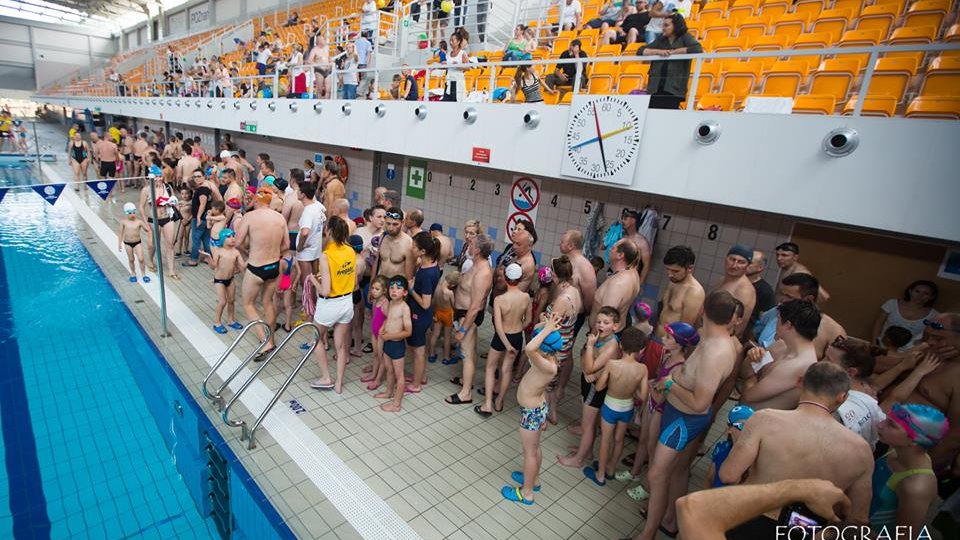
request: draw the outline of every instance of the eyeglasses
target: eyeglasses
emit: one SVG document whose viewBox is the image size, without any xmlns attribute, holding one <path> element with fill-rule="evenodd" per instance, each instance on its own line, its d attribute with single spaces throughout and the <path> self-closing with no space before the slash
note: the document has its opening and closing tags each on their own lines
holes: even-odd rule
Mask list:
<svg viewBox="0 0 960 540">
<path fill-rule="evenodd" d="M 923 321 L 924 326 L 928 327 L 934 330 L 946 331 L 956 333 L 960 333 L 960 329 L 947 328 L 943 323 L 938 322 L 925 319 Z"/>
</svg>

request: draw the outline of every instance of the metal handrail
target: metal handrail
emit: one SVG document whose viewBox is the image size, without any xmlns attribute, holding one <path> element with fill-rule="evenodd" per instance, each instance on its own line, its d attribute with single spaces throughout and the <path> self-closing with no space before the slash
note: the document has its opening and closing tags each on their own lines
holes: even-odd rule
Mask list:
<svg viewBox="0 0 960 540">
<path fill-rule="evenodd" d="M 249 331 L 258 325 L 263 325 L 266 329 L 266 335 L 268 339 L 272 330 L 268 324 L 262 320 L 257 320 L 247 324 L 233 342 L 218 359 L 202 382 L 201 389 L 203 396 L 217 406 L 219 411 L 223 409 L 224 402 L 222 396 L 223 392 L 229 384 L 236 376 L 260 351 L 268 340 L 262 341 L 232 373 L 225 379 L 215 393 L 211 395 L 208 386 L 210 380 Z"/>
<path fill-rule="evenodd" d="M 282 394 L 302 368 L 320 341 L 321 333 L 320 327 L 312 322 L 305 322 L 292 330 L 273 350 L 258 369 L 246 380 L 225 405 L 222 410 L 221 416 L 225 424 L 231 427 L 241 427 L 241 440 L 249 440 L 248 449 L 256 448 L 255 432 Z M 229 420 L 229 414 L 230 408 L 247 389 L 258 376 L 286 345 L 296 333 L 305 328 L 312 328 L 316 334 L 315 340 L 281 386 L 275 393 L 252 427 L 248 429 L 246 422 L 242 420 Z"/>
</svg>

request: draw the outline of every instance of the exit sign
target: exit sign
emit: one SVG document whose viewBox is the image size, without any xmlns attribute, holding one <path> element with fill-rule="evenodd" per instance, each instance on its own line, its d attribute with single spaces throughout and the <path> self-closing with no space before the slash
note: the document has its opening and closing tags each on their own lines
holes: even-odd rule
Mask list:
<svg viewBox="0 0 960 540">
<path fill-rule="evenodd" d="M 240 131 L 248 133 L 257 133 L 257 123 L 250 121 L 243 122 L 243 120 L 240 124 Z"/>
</svg>

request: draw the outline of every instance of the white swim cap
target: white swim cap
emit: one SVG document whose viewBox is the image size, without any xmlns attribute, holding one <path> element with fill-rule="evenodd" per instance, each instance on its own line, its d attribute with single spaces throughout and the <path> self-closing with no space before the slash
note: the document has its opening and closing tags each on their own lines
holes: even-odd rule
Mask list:
<svg viewBox="0 0 960 540">
<path fill-rule="evenodd" d="M 519 280 L 522 276 L 522 270 L 521 266 L 515 263 L 511 263 L 506 267 L 505 272 L 505 277 L 510 280 Z"/>
<path fill-rule="evenodd" d="M 220 157 L 222 159 L 226 159 L 232 156 L 231 152 L 228 150 L 223 150 L 222 152 L 221 150 Z"/>
<path fill-rule="evenodd" d="M 123 204 L 123 211 L 126 213 L 136 212 L 136 205 L 130 202 Z"/>
</svg>

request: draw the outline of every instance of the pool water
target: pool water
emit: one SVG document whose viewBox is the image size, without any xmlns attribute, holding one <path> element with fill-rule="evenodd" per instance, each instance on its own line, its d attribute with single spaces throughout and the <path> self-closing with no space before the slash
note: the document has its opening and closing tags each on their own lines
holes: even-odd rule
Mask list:
<svg viewBox="0 0 960 540">
<path fill-rule="evenodd" d="M 33 192 L 8 192 L 0 205 L 0 447 L 6 465 L 0 468 L 0 538 L 271 538 L 293 536 L 190 397 L 76 236 L 74 211 L 65 200 L 52 207 Z M 209 460 L 212 450 L 223 460 L 221 488 L 231 492 L 219 502 L 233 510 L 217 522 L 211 515 Z"/>
</svg>

